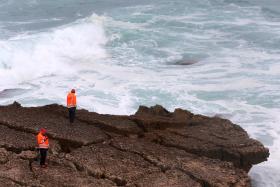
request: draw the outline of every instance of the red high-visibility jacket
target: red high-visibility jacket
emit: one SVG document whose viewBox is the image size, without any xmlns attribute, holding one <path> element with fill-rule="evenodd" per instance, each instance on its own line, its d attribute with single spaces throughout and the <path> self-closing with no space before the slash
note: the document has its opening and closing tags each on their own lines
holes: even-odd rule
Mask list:
<svg viewBox="0 0 280 187">
<path fill-rule="evenodd" d="M 47 148 L 45 149 L 49 148 L 49 144 L 48 137 L 44 135 L 40 132 L 37 136 L 37 141 L 39 148 Z"/>
<path fill-rule="evenodd" d="M 68 108 L 75 107 L 76 107 L 76 97 L 75 93 L 70 93 L 72 92 L 68 93 L 67 98 L 67 106 Z"/>
</svg>

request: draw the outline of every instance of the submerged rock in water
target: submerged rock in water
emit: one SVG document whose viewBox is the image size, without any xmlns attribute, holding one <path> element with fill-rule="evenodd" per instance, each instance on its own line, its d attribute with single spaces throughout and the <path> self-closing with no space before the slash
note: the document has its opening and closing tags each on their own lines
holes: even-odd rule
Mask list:
<svg viewBox="0 0 280 187">
<path fill-rule="evenodd" d="M 239 126 L 232 123 L 228 120 L 217 117 L 210 117 L 194 114 L 188 111 L 180 109 L 170 112 L 158 105 L 151 107 L 140 106 L 135 115 L 127 116 L 105 115 L 78 109 L 75 123 L 70 125 L 67 118 L 68 113 L 66 108 L 56 104 L 40 107 L 25 108 L 16 103 L 12 105 L 0 107 L 0 169 L 0 186 L 7 186 L 146 186 L 187 186 L 191 187 L 208 186 L 236 186 L 245 187 L 250 186 L 250 180 L 247 173 L 253 165 L 267 160 L 270 152 L 259 142 L 250 138 L 246 132 Z M 43 170 L 39 168 L 35 149 L 36 143 L 35 136 L 41 127 L 47 128 L 51 146 L 48 159 L 49 167 Z"/>
<path fill-rule="evenodd" d="M 185 65 L 186 66 L 195 64 L 199 62 L 200 61 L 194 60 L 180 60 L 182 61 L 178 61 L 174 64 L 177 65 Z"/>
</svg>

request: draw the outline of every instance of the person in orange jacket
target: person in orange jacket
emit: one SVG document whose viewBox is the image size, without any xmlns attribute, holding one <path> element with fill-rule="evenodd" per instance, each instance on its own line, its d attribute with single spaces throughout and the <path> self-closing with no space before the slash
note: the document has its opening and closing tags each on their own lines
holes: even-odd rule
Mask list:
<svg viewBox="0 0 280 187">
<path fill-rule="evenodd" d="M 72 89 L 71 92 L 68 93 L 67 98 L 67 107 L 69 112 L 69 116 L 70 124 L 72 124 L 74 122 L 76 109 L 77 103 L 76 105 L 76 100 L 75 89 Z"/>
<path fill-rule="evenodd" d="M 43 168 L 47 167 L 46 166 L 46 159 L 49 146 L 48 136 L 47 138 L 46 133 L 47 132 L 46 129 L 42 128 L 37 136 L 37 141 L 39 149 L 40 155 L 40 166 Z"/>
</svg>

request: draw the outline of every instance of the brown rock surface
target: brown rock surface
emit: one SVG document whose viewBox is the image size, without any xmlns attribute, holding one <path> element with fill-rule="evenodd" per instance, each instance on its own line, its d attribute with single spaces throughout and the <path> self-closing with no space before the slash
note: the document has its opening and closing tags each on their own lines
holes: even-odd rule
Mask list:
<svg viewBox="0 0 280 187">
<path fill-rule="evenodd" d="M 108 187 L 113 186 L 116 184 L 109 180 L 99 179 L 92 176 L 91 176 L 84 172 L 81 172 L 74 168 L 64 164 L 57 162 L 55 162 L 56 158 L 51 158 L 53 159 L 50 163 L 47 169 L 41 169 L 36 163 L 31 165 L 33 171 L 36 178 L 42 186 L 51 186 L 49 187 L 58 186 L 89 186 L 93 187 L 100 186 Z"/>
<path fill-rule="evenodd" d="M 250 138 L 243 129 L 227 120 L 216 117 L 212 118 L 200 115 L 195 115 L 190 112 L 180 109 L 170 112 L 158 105 L 150 108 L 141 106 L 134 116 L 125 116 L 103 115 L 78 109 L 76 122 L 71 126 L 67 120 L 67 108 L 57 105 L 25 108 L 16 103 L 12 105 L 0 107 L 0 186 L 130 186 L 155 186 L 159 187 L 180 186 L 194 187 L 207 186 L 213 186 L 222 187 L 226 186 L 243 187 L 251 186 L 247 173 L 253 164 L 257 164 L 266 160 L 269 155 L 268 150 L 259 142 Z M 37 154 L 35 150 L 36 141 L 35 136 L 41 127 L 47 128 L 51 146 L 48 159 L 48 168 L 41 169 L 36 160 Z"/>
</svg>

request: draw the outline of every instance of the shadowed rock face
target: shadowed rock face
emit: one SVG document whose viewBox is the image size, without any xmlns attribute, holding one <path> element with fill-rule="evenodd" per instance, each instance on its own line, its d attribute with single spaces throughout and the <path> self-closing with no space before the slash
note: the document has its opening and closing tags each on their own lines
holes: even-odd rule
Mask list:
<svg viewBox="0 0 280 187">
<path fill-rule="evenodd" d="M 180 109 L 170 112 L 158 105 L 150 108 L 141 105 L 135 115 L 126 116 L 103 115 L 83 110 L 77 110 L 77 118 L 74 125 L 70 125 L 67 118 L 68 113 L 65 107 L 57 105 L 50 105 L 42 107 L 25 108 L 16 103 L 12 105 L 0 107 L 0 186 L 130 186 L 157 186 L 161 187 L 178 186 L 196 187 L 209 186 L 222 187 L 226 186 L 245 187 L 250 186 L 250 181 L 247 173 L 253 165 L 267 160 L 270 152 L 259 142 L 249 138 L 248 134 L 240 127 L 227 120 L 216 117 L 212 118 L 196 114 Z M 47 128 L 51 146 L 48 159 L 49 167 L 41 170 L 36 160 L 37 154 L 35 150 L 36 142 L 36 134 L 41 127 Z"/>
</svg>

